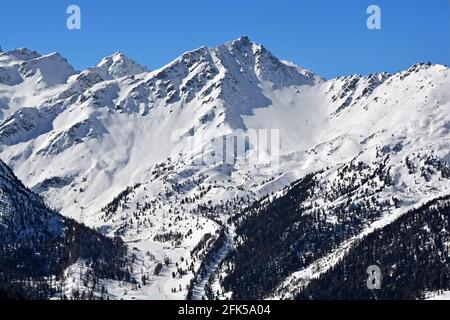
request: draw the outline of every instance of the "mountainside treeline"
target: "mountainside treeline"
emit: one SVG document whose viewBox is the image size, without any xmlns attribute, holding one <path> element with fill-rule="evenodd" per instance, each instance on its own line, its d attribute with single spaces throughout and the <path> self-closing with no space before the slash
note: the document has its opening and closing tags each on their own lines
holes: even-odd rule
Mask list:
<svg viewBox="0 0 450 320">
<path fill-rule="evenodd" d="M 120 238 L 108 238 L 98 232 L 61 215 L 48 208 L 40 197 L 34 194 L 21 183 L 4 163 L 0 162 L 0 287 L 1 295 L 6 298 L 47 299 L 58 293 L 64 295 L 59 288 L 64 280 L 64 271 L 70 266 L 80 260 L 84 261 L 89 268 L 91 276 L 91 283 L 98 283 L 98 279 L 102 278 L 127 281 L 132 281 L 131 272 L 132 260 L 127 253 L 127 247 Z"/>
<path fill-rule="evenodd" d="M 338 168 L 335 174 L 330 176 L 329 172 L 320 172 L 309 174 L 285 189 L 283 194 L 276 197 L 268 197 L 256 202 L 235 218 L 236 227 L 235 248 L 231 250 L 223 264 L 229 269 L 222 284 L 225 292 L 232 292 L 235 299 L 260 299 L 271 295 L 286 277 L 297 271 L 304 269 L 319 259 L 337 250 L 345 241 L 357 236 L 366 228 L 383 217 L 389 215 L 395 210 L 407 204 L 406 200 L 397 192 L 393 166 L 389 156 L 380 155 L 376 162 L 369 164 L 358 161 L 352 161 Z M 440 166 L 433 166 L 433 170 L 426 176 L 415 170 L 408 173 L 416 179 L 439 179 L 443 181 L 448 179 L 448 164 Z M 433 228 L 437 228 L 442 225 L 437 223 Z M 422 164 L 421 170 L 428 168 Z M 408 166 L 403 164 L 402 170 Z M 418 250 L 410 250 L 412 254 Z"/>
<path fill-rule="evenodd" d="M 385 299 L 412 300 L 425 298 L 427 292 L 445 291 L 450 289 L 450 195 L 432 201 L 422 207 L 410 211 L 391 224 L 365 237 L 336 265 L 319 278 L 310 282 L 305 289 L 300 291 L 296 299 Z M 372 265 L 377 265 L 381 270 L 381 290 L 368 290 L 367 285 L 367 268 Z"/>
</svg>

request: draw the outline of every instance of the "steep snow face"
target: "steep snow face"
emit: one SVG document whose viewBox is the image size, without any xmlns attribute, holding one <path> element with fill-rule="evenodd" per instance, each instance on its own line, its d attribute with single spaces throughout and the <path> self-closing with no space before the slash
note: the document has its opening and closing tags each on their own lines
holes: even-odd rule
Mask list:
<svg viewBox="0 0 450 320">
<path fill-rule="evenodd" d="M 335 116 L 352 104 L 371 95 L 376 88 L 387 80 L 391 76 L 385 72 L 382 73 L 372 74 L 364 77 L 359 75 L 355 75 L 346 77 L 341 77 L 335 80 L 331 85 L 329 89 L 329 93 L 333 92 L 332 99 L 333 104 L 338 102 L 339 106 L 334 113 Z"/>
<path fill-rule="evenodd" d="M 8 116 L 19 109 L 25 107 L 33 107 L 42 105 L 45 100 L 61 91 L 70 77 L 76 73 L 72 66 L 59 53 L 54 53 L 44 56 L 34 51 L 28 49 L 22 48 L 3 53 L 0 53 L 0 119 Z"/>
<path fill-rule="evenodd" d="M 69 77 L 75 73 L 73 67 L 58 52 L 43 56 L 34 51 L 26 49 L 17 49 L 4 53 L 0 53 L 0 83 L 4 85 L 14 86 L 26 82 L 33 82 L 39 88 L 47 87 L 65 83 Z"/>
<path fill-rule="evenodd" d="M 372 84 L 365 88 L 371 88 L 372 92 L 369 96 L 362 95 L 346 109 L 342 109 L 338 101 L 329 104 L 333 106 L 330 124 L 324 132 L 324 136 L 333 137 L 339 136 L 344 138 L 338 148 L 330 150 L 330 153 L 338 154 L 348 148 L 355 148 L 357 152 L 366 154 L 366 159 L 370 159 L 369 150 L 373 156 L 378 147 L 381 153 L 387 154 L 418 151 L 422 148 L 435 151 L 439 157 L 448 161 L 448 151 L 449 135 L 448 122 L 450 118 L 448 105 L 450 96 L 446 89 L 449 84 L 449 70 L 447 66 L 426 64 L 418 64 L 403 72 L 393 75 L 373 89 Z"/>
<path fill-rule="evenodd" d="M 37 84 L 43 86 L 52 86 L 65 83 L 69 77 L 75 73 L 74 69 L 68 64 L 67 60 L 57 53 L 47 55 L 26 61 L 21 64 L 18 70 L 24 81 L 30 78 L 34 78 Z"/>
<path fill-rule="evenodd" d="M 264 47 L 251 41 L 245 36 L 237 40 L 229 42 L 224 45 L 214 49 L 221 61 L 224 67 L 237 78 L 238 74 L 244 75 L 250 82 L 257 80 L 261 82 L 270 82 L 273 88 L 278 89 L 295 85 L 312 85 L 323 79 L 306 70 L 298 67 L 291 63 L 281 61 L 275 57 Z"/>
<path fill-rule="evenodd" d="M 291 64 L 280 61 L 261 45 L 253 43 L 246 36 L 239 39 L 228 43 L 213 50 L 215 56 L 220 62 L 221 68 L 226 71 L 223 78 L 220 83 L 221 89 L 220 97 L 226 106 L 226 119 L 233 129 L 248 129 L 242 121 L 242 116 L 252 116 L 255 108 L 265 108 L 272 104 L 270 99 L 264 92 L 265 88 L 271 92 L 284 88 L 288 88 L 294 86 L 311 86 L 324 80 L 310 72 Z"/>
</svg>

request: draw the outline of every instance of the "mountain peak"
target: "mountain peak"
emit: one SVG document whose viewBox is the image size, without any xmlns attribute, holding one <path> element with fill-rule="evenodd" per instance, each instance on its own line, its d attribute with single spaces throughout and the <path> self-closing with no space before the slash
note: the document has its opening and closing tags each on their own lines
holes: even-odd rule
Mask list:
<svg viewBox="0 0 450 320">
<path fill-rule="evenodd" d="M 431 61 L 426 61 L 428 62 L 419 62 L 411 66 L 407 71 L 411 71 L 412 72 L 420 70 L 424 70 L 429 68 L 435 65 L 430 62 Z"/>
<path fill-rule="evenodd" d="M 106 65 L 110 66 L 115 63 L 121 63 L 136 64 L 136 62 L 130 58 L 126 56 L 123 52 L 118 51 L 102 59 L 102 61 L 96 66 L 101 67 Z"/>
<path fill-rule="evenodd" d="M 235 40 L 231 41 L 231 42 L 244 44 L 245 45 L 253 44 L 254 42 L 250 40 L 250 38 L 246 35 L 244 35 L 239 38 Z"/>
<path fill-rule="evenodd" d="M 0 52 L 1 57 L 2 56 L 7 56 L 14 59 L 15 60 L 26 61 L 34 59 L 41 57 L 41 54 L 33 50 L 31 50 L 27 48 L 18 48 L 5 52 Z"/>
<path fill-rule="evenodd" d="M 250 39 L 248 36 L 244 35 L 237 39 L 226 42 L 224 45 L 231 50 L 236 49 L 243 49 L 241 48 L 249 49 L 253 50 L 253 48 L 258 47 L 262 47 L 262 45 L 258 44 Z"/>
<path fill-rule="evenodd" d="M 262 45 L 251 40 L 248 36 L 245 35 L 237 39 L 224 44 L 226 45 L 219 46 L 216 50 L 224 63 L 228 65 L 231 61 L 235 61 L 230 64 L 237 66 L 241 74 L 248 73 L 253 73 L 259 81 L 268 81 L 276 88 L 280 88 L 285 86 L 311 84 L 321 80 L 322 78 L 318 77 L 311 72 L 296 65 L 281 60 L 276 57 L 267 49 Z M 229 66 L 231 69 L 233 66 Z"/>
<path fill-rule="evenodd" d="M 100 74 L 105 80 L 115 79 L 147 72 L 150 70 L 146 67 L 137 63 L 133 60 L 128 57 L 122 52 L 118 51 L 111 55 L 104 58 L 96 67 L 90 68 L 90 70 Z"/>
<path fill-rule="evenodd" d="M 111 61 L 124 61 L 131 62 L 135 63 L 133 62 L 135 61 L 125 55 L 123 52 L 119 51 L 118 51 L 113 54 L 104 58 L 102 62 L 100 64 L 103 62 Z"/>
</svg>

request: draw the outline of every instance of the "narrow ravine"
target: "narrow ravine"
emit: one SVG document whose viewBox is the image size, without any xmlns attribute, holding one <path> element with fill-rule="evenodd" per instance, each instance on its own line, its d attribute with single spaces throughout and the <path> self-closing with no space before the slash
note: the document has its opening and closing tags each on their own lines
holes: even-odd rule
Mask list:
<svg viewBox="0 0 450 320">
<path fill-rule="evenodd" d="M 228 232 L 226 232 L 225 240 L 222 246 L 219 250 L 212 261 L 208 263 L 205 276 L 202 277 L 196 284 L 192 290 L 192 300 L 202 300 L 205 295 L 205 287 L 210 278 L 215 273 L 221 262 L 227 255 L 230 249 L 231 245 L 232 238 Z"/>
</svg>

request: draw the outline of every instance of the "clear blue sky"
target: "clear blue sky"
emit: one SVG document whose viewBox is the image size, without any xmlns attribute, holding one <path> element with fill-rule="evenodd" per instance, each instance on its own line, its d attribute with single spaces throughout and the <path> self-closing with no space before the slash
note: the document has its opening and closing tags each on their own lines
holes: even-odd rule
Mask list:
<svg viewBox="0 0 450 320">
<path fill-rule="evenodd" d="M 101 58 L 120 50 L 137 61 L 153 69 L 161 67 L 184 52 L 205 45 L 214 46 L 245 34 L 255 41 L 261 43 L 280 58 L 292 61 L 327 78 L 355 73 L 367 73 L 386 70 L 392 72 L 406 68 L 419 61 L 428 61 L 450 65 L 450 0 L 344 0 L 340 1 L 322 0 L 192 0 L 188 1 L 174 0 L 155 1 L 151 0 L 42 0 L 36 1 L 14 0 L 0 0 L 0 43 L 4 50 L 20 47 L 27 47 L 43 53 L 61 52 L 78 70 L 96 64 Z M 66 7 L 71 4 L 80 5 L 82 12 L 82 31 L 71 31 L 66 28 Z M 366 10 L 369 4 L 380 5 L 382 12 L 382 30 L 373 31 L 366 29 Z"/>
</svg>

